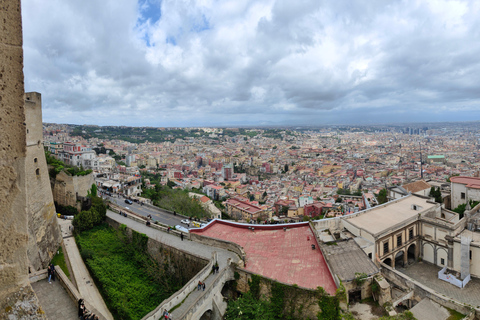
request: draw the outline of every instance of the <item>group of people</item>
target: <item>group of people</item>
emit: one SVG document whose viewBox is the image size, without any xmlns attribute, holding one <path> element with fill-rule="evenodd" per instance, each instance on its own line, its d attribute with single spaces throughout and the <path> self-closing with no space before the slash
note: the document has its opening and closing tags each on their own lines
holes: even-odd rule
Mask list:
<svg viewBox="0 0 480 320">
<path fill-rule="evenodd" d="M 55 267 L 54 266 L 52 262 L 49 266 L 48 264 L 47 272 L 48 276 L 48 283 L 51 284 L 51 281 L 55 281 L 56 275 Z"/>
<path fill-rule="evenodd" d="M 99 320 L 99 317 L 93 313 L 88 312 L 88 311 L 85 306 L 84 301 L 83 299 L 79 299 L 78 304 L 78 315 L 80 319 L 81 320 Z"/>
<path fill-rule="evenodd" d="M 212 266 L 212 270 L 213 274 L 218 273 L 219 271 L 219 267 L 218 263 L 214 263 L 216 264 Z"/>
<path fill-rule="evenodd" d="M 205 282 L 199 281 L 197 286 L 197 290 L 200 291 L 200 289 L 203 289 L 204 292 L 205 288 Z"/>
<path fill-rule="evenodd" d="M 172 316 L 171 315 L 167 310 L 168 309 L 164 309 L 163 316 L 165 319 L 172 320 Z"/>
</svg>

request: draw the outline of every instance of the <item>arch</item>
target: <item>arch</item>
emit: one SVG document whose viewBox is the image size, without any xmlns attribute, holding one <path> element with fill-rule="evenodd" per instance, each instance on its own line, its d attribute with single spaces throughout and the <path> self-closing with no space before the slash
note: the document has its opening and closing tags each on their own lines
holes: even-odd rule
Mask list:
<svg viewBox="0 0 480 320">
<path fill-rule="evenodd" d="M 434 252 L 434 247 L 432 244 L 428 243 L 424 243 L 423 248 L 423 260 L 430 263 L 435 264 L 434 259 L 435 255 Z"/>
<path fill-rule="evenodd" d="M 209 309 L 205 311 L 200 318 L 200 320 L 209 320 L 213 318 L 213 311 L 210 309 Z"/>
<path fill-rule="evenodd" d="M 404 256 L 405 254 L 403 250 L 399 250 L 395 255 L 395 267 L 402 266 L 403 268 L 404 264 Z"/>
<path fill-rule="evenodd" d="M 391 267 L 392 267 L 392 262 L 391 258 L 387 258 L 383 260 L 383 263 Z"/>
<path fill-rule="evenodd" d="M 408 263 L 412 263 L 415 262 L 416 258 L 417 258 L 416 253 L 416 244 L 414 243 L 410 245 L 407 250 L 407 259 Z"/>
</svg>

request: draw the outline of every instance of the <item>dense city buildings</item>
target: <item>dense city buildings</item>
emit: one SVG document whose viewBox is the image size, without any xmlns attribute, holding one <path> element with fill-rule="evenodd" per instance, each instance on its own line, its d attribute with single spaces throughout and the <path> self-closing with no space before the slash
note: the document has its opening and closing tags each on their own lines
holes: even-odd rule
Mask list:
<svg viewBox="0 0 480 320">
<path fill-rule="evenodd" d="M 267 219 L 283 219 L 294 220 L 347 215 L 378 204 L 377 194 L 383 189 L 388 189 L 388 199 L 394 199 L 413 193 L 428 196 L 431 187 L 439 188 L 447 199 L 450 191 L 447 180 L 454 175 L 477 177 L 479 164 L 478 131 L 472 122 L 461 125 L 445 123 L 403 127 L 399 126 L 301 128 L 267 129 L 206 128 L 134 128 L 122 127 L 121 132 L 114 127 L 83 126 L 44 124 L 44 131 L 47 149 L 66 163 L 93 169 L 98 176 L 121 174 L 139 177 L 142 172 L 157 173 L 162 176 L 161 183 L 166 185 L 169 181 L 179 188 L 200 190 L 212 200 L 224 201 L 227 208 L 233 207 L 227 200 L 242 199 L 245 206 L 256 207 L 255 211 L 265 213 Z M 131 182 L 114 179 L 119 184 L 116 188 L 111 179 L 97 180 L 105 184 L 100 186 L 107 190 L 127 190 L 129 195 L 140 195 L 142 190 L 129 188 Z M 239 220 L 264 220 L 258 215 L 236 215 Z M 458 200 L 453 202 L 451 210 L 458 206 Z"/>
</svg>

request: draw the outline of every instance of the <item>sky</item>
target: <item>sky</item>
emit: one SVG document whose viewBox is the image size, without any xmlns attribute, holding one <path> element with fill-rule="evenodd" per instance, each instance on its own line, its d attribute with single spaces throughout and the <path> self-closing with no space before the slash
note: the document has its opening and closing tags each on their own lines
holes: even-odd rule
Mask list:
<svg viewBox="0 0 480 320">
<path fill-rule="evenodd" d="M 480 119 L 480 1 L 415 1 L 289 0 L 285 1 L 269 0 L 197 0 L 88 0 L 76 1 L 54 0 L 22 0 L 25 90 L 42 93 L 43 122 L 83 124 L 169 127 L 228 126 L 264 126 L 395 123 L 402 122 L 473 121 Z"/>
</svg>

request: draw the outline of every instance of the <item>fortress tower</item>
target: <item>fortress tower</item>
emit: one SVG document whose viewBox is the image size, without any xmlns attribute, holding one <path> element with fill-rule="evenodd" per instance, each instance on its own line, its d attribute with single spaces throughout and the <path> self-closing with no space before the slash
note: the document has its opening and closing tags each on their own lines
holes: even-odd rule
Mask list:
<svg viewBox="0 0 480 320">
<path fill-rule="evenodd" d="M 55 214 L 55 209 L 47 166 L 44 153 L 41 98 L 41 94 L 34 92 L 25 93 L 26 150 L 25 174 L 26 182 L 26 204 L 28 220 L 28 230 L 29 238 L 27 251 L 29 260 L 30 272 L 37 271 L 46 267 L 49 262 L 54 255 L 61 241 L 61 235 Z"/>
<path fill-rule="evenodd" d="M 25 173 L 26 145 L 26 130 L 24 106 L 24 88 L 21 9 L 19 0 L 1 0 L 0 21 L 0 71 L 0 230 L 0 319 L 5 318 L 3 314 L 17 302 L 22 302 L 22 309 L 26 306 L 38 305 L 37 299 L 29 283 L 27 250 L 28 240 L 28 222 L 26 206 L 26 184 Z"/>
</svg>

